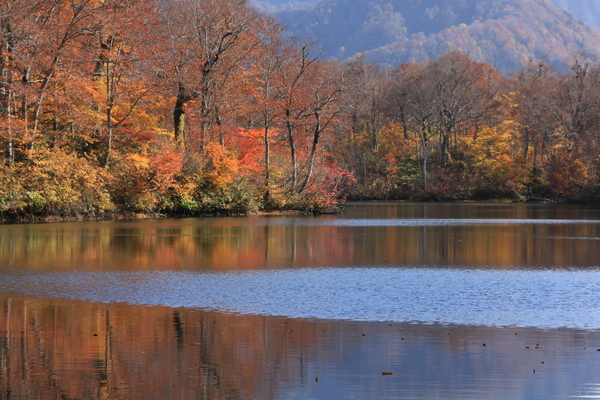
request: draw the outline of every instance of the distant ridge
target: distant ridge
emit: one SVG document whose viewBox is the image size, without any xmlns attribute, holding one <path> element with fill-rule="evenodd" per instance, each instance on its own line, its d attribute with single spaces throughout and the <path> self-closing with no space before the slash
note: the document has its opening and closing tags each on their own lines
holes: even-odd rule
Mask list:
<svg viewBox="0 0 600 400">
<path fill-rule="evenodd" d="M 559 69 L 569 64 L 578 55 L 600 60 L 600 34 L 548 0 L 354 0 L 289 1 L 264 0 L 263 7 L 270 5 L 276 17 L 287 25 L 291 35 L 302 37 L 317 37 L 324 50 L 324 57 L 333 57 L 344 60 L 363 54 L 367 61 L 397 66 L 402 63 L 428 60 L 453 50 L 459 51 L 478 61 L 485 62 L 506 73 L 520 69 L 532 60 L 542 60 Z M 565 7 L 570 5 L 572 11 L 585 12 L 586 8 L 573 2 L 553 0 Z M 590 7 L 597 5 L 600 11 L 600 0 L 588 2 Z"/>
</svg>

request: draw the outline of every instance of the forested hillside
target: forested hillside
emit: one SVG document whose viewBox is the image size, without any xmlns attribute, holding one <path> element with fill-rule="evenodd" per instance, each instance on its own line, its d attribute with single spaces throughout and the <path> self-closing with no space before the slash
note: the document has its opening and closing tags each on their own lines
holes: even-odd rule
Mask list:
<svg viewBox="0 0 600 400">
<path fill-rule="evenodd" d="M 514 71 L 525 66 L 531 60 L 542 59 L 559 68 L 567 60 L 572 61 L 574 52 L 584 52 L 596 56 L 600 55 L 600 35 L 546 0 L 410 0 L 367 0 L 358 2 L 351 0 L 323 0 L 311 7 L 300 10 L 284 10 L 276 13 L 277 18 L 286 24 L 291 34 L 299 36 L 313 36 L 319 39 L 326 56 L 332 56 L 343 60 L 362 52 L 368 61 L 397 66 L 405 62 L 414 62 L 434 59 L 448 51 L 460 51 L 478 61 L 489 63 L 505 73 Z"/>
<path fill-rule="evenodd" d="M 265 210 L 299 210 L 322 213 L 343 198 L 463 200 L 467 199 L 543 197 L 571 201 L 597 202 L 600 198 L 600 66 L 584 56 L 575 57 L 567 73 L 558 72 L 544 62 L 534 62 L 513 78 L 500 74 L 494 67 L 457 52 L 443 53 L 437 60 L 404 64 L 397 69 L 382 69 L 361 59 L 345 63 L 320 59 L 311 44 L 287 38 L 278 23 L 249 6 L 245 0 L 16 0 L 0 5 L 0 216 L 4 219 L 20 219 L 46 215 L 100 217 L 125 213 L 158 213 L 168 215 L 234 214 Z"/>
</svg>

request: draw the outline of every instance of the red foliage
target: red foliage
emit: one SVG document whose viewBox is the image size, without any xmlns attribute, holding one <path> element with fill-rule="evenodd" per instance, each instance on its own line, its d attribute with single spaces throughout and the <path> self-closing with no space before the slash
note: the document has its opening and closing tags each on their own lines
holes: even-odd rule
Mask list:
<svg viewBox="0 0 600 400">
<path fill-rule="evenodd" d="M 264 156 L 263 133 L 257 129 L 245 129 L 239 128 L 237 132 L 233 137 L 234 146 L 237 150 L 238 154 L 238 160 L 240 168 L 239 172 L 242 177 L 249 177 L 261 174 L 264 170 L 264 164 L 262 160 Z"/>
</svg>

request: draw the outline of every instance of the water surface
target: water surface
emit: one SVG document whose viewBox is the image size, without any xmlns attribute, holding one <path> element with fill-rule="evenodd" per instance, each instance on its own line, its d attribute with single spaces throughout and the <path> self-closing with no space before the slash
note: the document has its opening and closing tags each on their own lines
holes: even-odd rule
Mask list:
<svg viewBox="0 0 600 400">
<path fill-rule="evenodd" d="M 187 219 L 0 226 L 0 322 L 0 398 L 171 398 L 232 399 L 352 398 L 513 399 L 600 398 L 600 212 L 599 208 L 561 205 L 372 203 L 347 205 L 343 216 Z"/>
</svg>

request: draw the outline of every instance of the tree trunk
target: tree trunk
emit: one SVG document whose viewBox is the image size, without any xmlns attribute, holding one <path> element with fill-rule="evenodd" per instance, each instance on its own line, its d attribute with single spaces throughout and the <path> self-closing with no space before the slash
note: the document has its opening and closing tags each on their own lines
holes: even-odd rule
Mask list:
<svg viewBox="0 0 600 400">
<path fill-rule="evenodd" d="M 7 135 L 6 152 L 8 164 L 11 168 L 14 164 L 14 142 L 13 133 L 11 127 L 11 106 L 12 88 L 11 90 L 12 81 L 11 74 L 9 70 L 12 56 L 12 46 L 11 42 L 12 38 L 12 30 L 8 18 L 4 18 L 1 23 L 2 35 L 8 37 L 2 45 L 0 49 L 0 77 L 1 81 L 0 90 L 0 100 L 1 106 L 0 113 L 7 121 Z"/>
<path fill-rule="evenodd" d="M 217 127 L 219 127 L 218 131 L 219 137 L 219 141 L 222 148 L 225 149 L 225 134 L 222 128 L 222 121 L 219 107 L 217 105 L 215 108 L 215 123 Z"/>
<path fill-rule="evenodd" d="M 174 136 L 176 144 L 184 148 L 188 147 L 187 146 L 187 141 L 185 125 L 186 124 L 185 117 L 186 112 L 185 107 L 186 103 L 195 98 L 197 96 L 191 95 L 187 95 L 185 86 L 182 82 L 178 82 L 178 92 L 174 109 L 173 113 L 174 123 Z"/>
<path fill-rule="evenodd" d="M 110 160 L 112 150 L 113 134 L 114 128 L 112 120 L 112 115 L 113 105 L 109 104 L 107 108 L 106 114 L 107 122 L 107 132 L 108 136 L 106 153 L 103 162 L 103 167 L 108 167 Z"/>
<path fill-rule="evenodd" d="M 184 96 L 178 96 L 175 105 L 173 114 L 174 120 L 174 134 L 175 142 L 180 146 L 184 148 L 186 147 L 185 122 L 185 100 Z"/>
<path fill-rule="evenodd" d="M 7 127 L 8 133 L 7 131 L 8 139 L 7 146 L 8 166 L 12 168 L 14 165 L 15 158 L 14 147 L 14 142 L 13 133 L 11 127 L 10 105 L 9 107 L 8 105 L 7 123 Z"/>
<path fill-rule="evenodd" d="M 450 143 L 449 143 L 451 135 L 451 127 L 447 126 L 443 132 L 442 135 L 442 140 L 440 152 L 440 163 L 442 167 L 446 167 L 448 159 L 449 159 L 448 154 L 449 156 L 449 147 Z"/>
<path fill-rule="evenodd" d="M 422 163 L 423 185 L 423 189 L 426 194 L 428 190 L 428 166 L 427 162 L 429 150 L 429 139 L 426 127 L 423 124 L 420 129 L 421 130 L 422 150 Z"/>
<path fill-rule="evenodd" d="M 309 157 L 308 170 L 305 178 L 298 193 L 302 193 L 306 189 L 311 178 L 313 173 L 315 160 L 316 156 L 316 152 L 318 144 L 322 130 L 321 125 L 321 117 L 318 113 L 315 115 L 317 122 L 314 132 L 310 155 Z"/>
<path fill-rule="evenodd" d="M 405 140 L 409 140 L 410 138 L 408 126 L 405 113 L 404 108 L 401 108 L 400 111 L 400 116 L 403 132 L 403 136 Z"/>
<path fill-rule="evenodd" d="M 264 199 L 267 206 L 270 201 L 271 197 L 270 180 L 270 139 L 269 124 L 265 118 L 264 130 L 265 152 L 265 190 Z"/>
<path fill-rule="evenodd" d="M 294 124 L 289 120 L 290 116 L 289 110 L 285 112 L 288 119 L 286 124 L 287 128 L 289 147 L 290 145 L 290 153 L 292 165 L 292 184 L 291 190 L 293 194 L 296 190 L 298 177 L 297 164 L 297 158 L 295 141 L 294 132 Z"/>
</svg>

